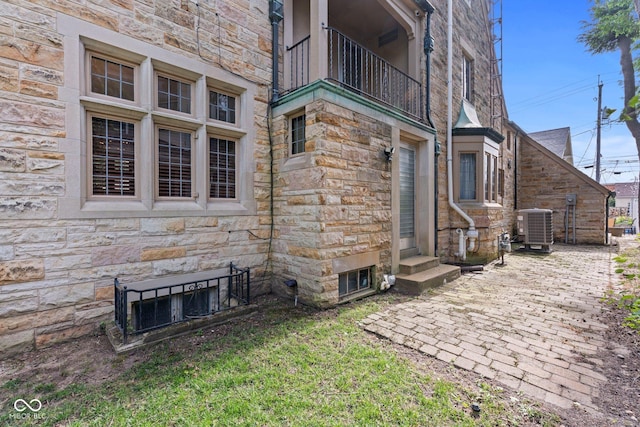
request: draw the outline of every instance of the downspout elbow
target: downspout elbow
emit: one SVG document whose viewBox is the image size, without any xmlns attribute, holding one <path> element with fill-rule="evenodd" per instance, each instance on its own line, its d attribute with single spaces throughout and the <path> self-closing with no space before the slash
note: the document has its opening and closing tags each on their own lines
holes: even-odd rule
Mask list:
<svg viewBox="0 0 640 427">
<path fill-rule="evenodd" d="M 467 250 L 470 252 L 476 252 L 479 247 L 478 237 L 479 237 L 478 231 L 475 228 L 475 226 L 470 225 L 469 229 L 467 233 L 467 237 L 469 241 L 469 245 Z"/>
</svg>

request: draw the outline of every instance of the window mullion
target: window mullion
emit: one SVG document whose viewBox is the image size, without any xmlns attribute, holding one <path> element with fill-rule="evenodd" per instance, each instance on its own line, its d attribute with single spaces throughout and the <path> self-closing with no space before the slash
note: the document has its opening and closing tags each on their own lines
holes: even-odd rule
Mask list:
<svg viewBox="0 0 640 427">
<path fill-rule="evenodd" d="M 108 43 L 92 39 L 85 23 L 78 23 L 81 30 L 72 30 L 81 47 L 73 58 L 86 65 L 81 69 L 83 83 L 77 102 L 82 113 L 77 128 L 84 131 L 81 138 L 86 144 L 86 160 L 76 167 L 83 182 L 72 196 L 79 201 L 66 211 L 67 216 L 81 209 L 80 217 L 108 217 L 116 211 L 129 211 L 134 216 L 185 215 L 188 210 L 204 214 L 256 212 L 252 197 L 252 180 L 245 182 L 241 178 L 251 178 L 250 174 L 239 174 L 243 168 L 250 167 L 253 156 L 253 137 L 245 130 L 252 117 L 255 87 L 223 71 L 206 71 L 192 60 L 148 46 L 143 50 L 139 44 Z M 220 145 L 219 162 L 215 169 L 219 197 L 209 201 L 209 139 L 210 135 L 225 143 Z M 218 117 L 209 119 L 209 93 L 215 87 L 219 94 Z M 93 117 L 112 127 L 109 132 L 92 128 Z M 163 135 L 161 146 L 159 129 L 168 129 L 170 136 Z M 240 113 L 243 109 L 250 112 L 243 121 Z M 184 204 L 186 199 L 190 199 L 191 205 Z"/>
</svg>

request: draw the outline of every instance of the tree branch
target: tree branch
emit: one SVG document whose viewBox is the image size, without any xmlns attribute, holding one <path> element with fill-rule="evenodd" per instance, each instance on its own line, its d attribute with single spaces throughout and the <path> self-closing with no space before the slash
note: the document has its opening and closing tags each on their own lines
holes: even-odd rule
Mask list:
<svg viewBox="0 0 640 427">
<path fill-rule="evenodd" d="M 627 117 L 625 123 L 636 142 L 637 149 L 640 156 L 640 125 L 636 108 L 629 105 L 630 101 L 636 94 L 636 88 L 634 67 L 632 55 L 632 40 L 628 37 L 623 36 L 618 38 L 618 46 L 620 50 L 620 63 L 623 76 L 624 98 L 624 113 Z"/>
</svg>

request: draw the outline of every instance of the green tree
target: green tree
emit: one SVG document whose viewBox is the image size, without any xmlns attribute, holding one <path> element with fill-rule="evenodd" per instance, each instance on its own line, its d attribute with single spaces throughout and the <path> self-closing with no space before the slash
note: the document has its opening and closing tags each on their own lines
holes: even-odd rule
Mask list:
<svg viewBox="0 0 640 427">
<path fill-rule="evenodd" d="M 625 123 L 636 143 L 639 158 L 640 160 L 640 122 L 638 116 L 640 104 L 637 94 L 636 73 L 635 67 L 639 64 L 634 63 L 633 52 L 640 38 L 640 25 L 638 21 L 638 10 L 640 10 L 640 0 L 594 0 L 590 12 L 591 22 L 583 22 L 583 33 L 579 35 L 578 40 L 584 44 L 591 53 L 595 54 L 619 51 L 621 69 L 623 77 L 624 107 L 621 114 L 621 118 Z"/>
</svg>

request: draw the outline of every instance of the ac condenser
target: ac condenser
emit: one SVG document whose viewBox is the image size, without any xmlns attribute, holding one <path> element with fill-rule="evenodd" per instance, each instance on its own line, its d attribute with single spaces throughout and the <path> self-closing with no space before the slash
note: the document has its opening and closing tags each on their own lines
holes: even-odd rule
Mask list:
<svg viewBox="0 0 640 427">
<path fill-rule="evenodd" d="M 553 233 L 552 210 L 546 209 L 523 209 L 518 212 L 517 221 L 518 233 L 521 237 L 526 249 L 532 249 L 538 246 L 543 250 L 551 253 L 551 246 L 553 243 Z"/>
</svg>

